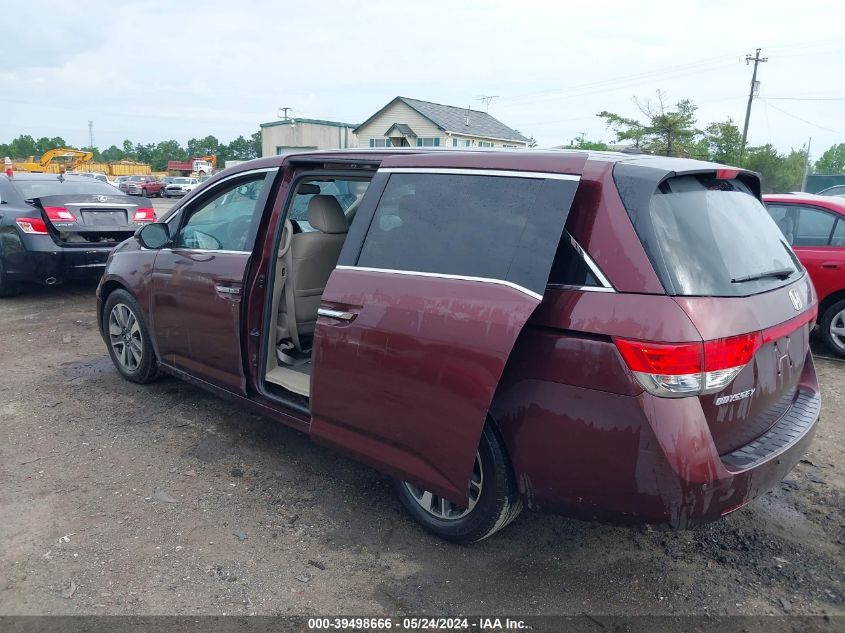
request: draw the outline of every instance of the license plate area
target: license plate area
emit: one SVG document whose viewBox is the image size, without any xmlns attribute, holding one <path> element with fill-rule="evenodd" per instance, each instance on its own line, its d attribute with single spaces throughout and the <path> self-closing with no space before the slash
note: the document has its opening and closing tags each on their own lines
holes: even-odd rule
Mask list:
<svg viewBox="0 0 845 633">
<path fill-rule="evenodd" d="M 91 226 L 124 226 L 128 224 L 126 210 L 118 209 L 111 210 L 97 209 L 82 209 L 81 214 L 84 224 Z"/>
</svg>

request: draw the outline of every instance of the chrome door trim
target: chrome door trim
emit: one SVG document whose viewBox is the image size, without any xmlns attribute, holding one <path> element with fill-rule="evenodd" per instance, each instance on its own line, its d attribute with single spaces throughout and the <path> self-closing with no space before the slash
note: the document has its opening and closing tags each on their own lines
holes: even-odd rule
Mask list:
<svg viewBox="0 0 845 633">
<path fill-rule="evenodd" d="M 332 318 L 348 321 L 355 319 L 355 314 L 351 312 L 345 311 L 336 310 L 324 308 L 318 308 L 317 316 L 322 316 Z"/>
<path fill-rule="evenodd" d="M 468 281 L 493 284 L 504 286 L 514 289 L 535 299 L 541 301 L 543 296 L 515 283 L 505 280 L 490 278 L 476 277 L 443 273 L 437 273 L 417 271 L 411 271 L 357 266 L 339 265 L 335 269 L 346 270 L 355 270 L 369 272 L 415 276 Z"/>
<path fill-rule="evenodd" d="M 387 167 L 378 170 L 378 173 L 413 173 L 430 174 L 453 175 L 468 175 L 491 176 L 561 180 L 580 181 L 580 175 L 547 172 L 507 170 L 460 168 L 442 168 L 436 167 L 432 168 L 416 167 L 397 167 L 393 168 Z"/>
</svg>

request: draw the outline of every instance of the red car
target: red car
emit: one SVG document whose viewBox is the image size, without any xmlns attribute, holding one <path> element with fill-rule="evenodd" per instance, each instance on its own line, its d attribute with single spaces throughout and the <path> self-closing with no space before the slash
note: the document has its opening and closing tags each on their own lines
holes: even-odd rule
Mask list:
<svg viewBox="0 0 845 633">
<path fill-rule="evenodd" d="M 126 379 L 144 384 L 163 371 L 234 399 L 392 475 L 401 503 L 427 530 L 458 543 L 480 540 L 511 522 L 524 506 L 589 518 L 694 526 L 734 511 L 779 483 L 807 450 L 820 409 L 820 394 L 808 341 L 817 306 L 812 283 L 761 203 L 758 176 L 710 163 L 660 157 L 568 152 L 474 152 L 389 149 L 303 153 L 256 160 L 228 169 L 182 200 L 172 212 L 114 250 L 98 289 L 100 329 L 115 366 Z"/>
<path fill-rule="evenodd" d="M 808 272 L 814 284 L 819 303 L 819 331 L 828 348 L 839 356 L 845 358 L 845 198 L 801 193 L 793 194 L 765 195 L 764 201 L 771 215 Z"/>
</svg>

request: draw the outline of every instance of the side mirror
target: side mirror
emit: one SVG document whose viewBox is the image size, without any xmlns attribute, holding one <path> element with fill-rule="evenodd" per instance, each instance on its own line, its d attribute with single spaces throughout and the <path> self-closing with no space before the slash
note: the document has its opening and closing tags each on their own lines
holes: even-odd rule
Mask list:
<svg viewBox="0 0 845 633">
<path fill-rule="evenodd" d="M 138 230 L 136 236 L 142 247 L 149 249 L 159 249 L 166 245 L 170 240 L 169 229 L 169 225 L 165 223 L 153 223 L 145 226 Z"/>
</svg>

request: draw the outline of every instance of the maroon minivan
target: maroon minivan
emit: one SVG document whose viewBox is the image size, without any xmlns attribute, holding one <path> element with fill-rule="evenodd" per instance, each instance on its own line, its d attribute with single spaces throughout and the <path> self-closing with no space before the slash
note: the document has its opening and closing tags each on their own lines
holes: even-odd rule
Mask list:
<svg viewBox="0 0 845 633">
<path fill-rule="evenodd" d="M 100 327 L 115 366 L 127 379 L 144 384 L 163 371 L 231 397 L 393 476 L 403 506 L 429 531 L 457 543 L 480 540 L 511 522 L 524 506 L 589 518 L 694 526 L 734 511 L 777 484 L 806 451 L 822 403 L 807 340 L 816 316 L 816 296 L 805 272 L 761 203 L 758 176 L 711 163 L 661 157 L 564 151 L 461 152 L 387 149 L 312 152 L 256 160 L 226 170 L 190 194 L 166 216 L 114 250 L 98 289 Z"/>
</svg>

